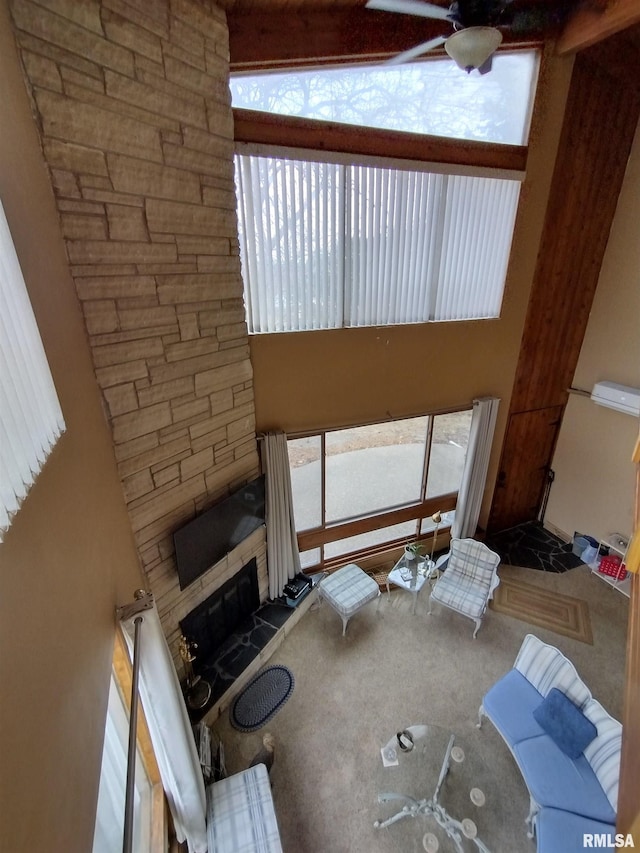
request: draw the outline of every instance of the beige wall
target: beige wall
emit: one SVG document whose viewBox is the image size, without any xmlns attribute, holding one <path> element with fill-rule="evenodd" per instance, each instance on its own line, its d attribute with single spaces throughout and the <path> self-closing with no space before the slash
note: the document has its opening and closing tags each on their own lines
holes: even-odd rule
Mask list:
<svg viewBox="0 0 640 853">
<path fill-rule="evenodd" d="M 87 851 L 91 845 L 115 623 L 115 605 L 129 601 L 142 580 L 106 423 L 95 382 L 80 309 L 69 273 L 55 207 L 14 45 L 6 2 L 0 0 L 0 192 L 63 410 L 67 428 L 0 547 L 0 681 L 2 685 L 0 763 L 0 849 L 4 851 Z"/>
<path fill-rule="evenodd" d="M 457 322 L 390 327 L 251 336 L 250 343 L 253 366 L 258 431 L 278 427 L 290 432 L 362 423 L 467 406 L 475 396 L 492 395 L 502 399 L 480 524 L 486 523 L 505 426 L 527 303 L 534 269 L 572 63 L 550 57 L 544 67 L 532 127 L 526 180 L 523 186 L 501 318 L 491 321 Z"/>
<path fill-rule="evenodd" d="M 545 518 L 546 524 L 568 538 L 577 530 L 601 538 L 615 531 L 629 537 L 632 527 L 635 474 L 630 458 L 638 435 L 638 418 L 598 406 L 586 397 L 572 394 L 569 400 L 552 465 L 555 475 Z M 590 393 L 596 381 L 611 380 L 640 389 L 640 337 L 637 332 L 640 313 L 640 242 L 638 228 L 640 220 L 640 131 L 636 136 L 626 171 L 590 317 L 574 378 L 573 387 Z"/>
</svg>

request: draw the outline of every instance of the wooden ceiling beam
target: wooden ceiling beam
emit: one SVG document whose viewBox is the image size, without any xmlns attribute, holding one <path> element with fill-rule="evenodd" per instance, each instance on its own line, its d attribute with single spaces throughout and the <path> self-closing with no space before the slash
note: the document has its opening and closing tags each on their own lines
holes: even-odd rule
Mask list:
<svg viewBox="0 0 640 853">
<path fill-rule="evenodd" d="M 243 12 L 230 9 L 227 13 L 229 32 L 230 72 L 253 71 L 311 65 L 344 63 L 351 61 L 376 61 L 383 60 L 413 46 L 439 36 L 447 36 L 454 32 L 447 22 L 405 15 L 393 14 L 352 6 L 326 10 L 306 11 L 302 9 L 273 9 L 268 12 Z M 505 44 L 512 47 L 540 46 L 541 40 L 517 40 L 505 34 Z M 430 52 L 430 56 L 445 56 L 441 49 Z"/>
<path fill-rule="evenodd" d="M 373 158 L 380 157 L 401 160 L 524 172 L 526 167 L 527 147 L 453 139 L 418 134 L 369 128 L 363 133 L 362 127 L 241 109 L 233 109 L 235 142 L 334 152 Z"/>
<path fill-rule="evenodd" d="M 593 64 L 599 66 L 601 72 L 613 78 L 627 90 L 639 91 L 640 87 L 640 76 L 634 71 L 638 66 L 640 55 L 640 43 L 633 38 L 631 30 L 627 30 L 600 42 L 580 53 L 580 55 L 587 56 Z"/>
<path fill-rule="evenodd" d="M 565 26 L 558 40 L 557 51 L 561 56 L 575 53 L 599 42 L 631 26 L 640 23 L 640 0 L 609 0 L 598 4 L 587 5 L 577 10 L 571 17 Z"/>
<path fill-rule="evenodd" d="M 252 70 L 268 67 L 289 67 L 302 64 L 327 64 L 358 59 L 374 59 L 385 58 L 411 46 L 443 34 L 448 34 L 449 25 L 445 22 L 384 13 L 354 7 L 327 11 L 273 10 L 267 13 L 240 14 L 228 13 L 229 36 L 231 71 Z"/>
</svg>

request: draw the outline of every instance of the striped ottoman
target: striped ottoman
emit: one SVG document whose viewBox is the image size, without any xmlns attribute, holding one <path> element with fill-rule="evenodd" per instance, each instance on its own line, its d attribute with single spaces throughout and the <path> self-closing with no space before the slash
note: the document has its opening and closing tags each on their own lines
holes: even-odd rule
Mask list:
<svg viewBox="0 0 640 853">
<path fill-rule="evenodd" d="M 209 785 L 206 789 L 208 853 L 282 853 L 282 849 L 267 769 L 264 764 L 259 764 Z"/>
<path fill-rule="evenodd" d="M 349 564 L 324 578 L 318 585 L 320 595 L 335 609 L 342 618 L 343 626 L 343 637 L 346 631 L 347 623 L 350 617 L 369 602 L 380 595 L 378 583 L 355 564 Z"/>
</svg>

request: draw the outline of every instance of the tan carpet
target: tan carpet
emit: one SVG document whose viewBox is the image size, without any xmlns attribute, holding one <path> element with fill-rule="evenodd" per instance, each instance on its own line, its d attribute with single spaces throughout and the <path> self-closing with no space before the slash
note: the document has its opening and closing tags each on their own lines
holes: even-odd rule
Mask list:
<svg viewBox="0 0 640 853">
<path fill-rule="evenodd" d="M 229 774 L 246 768 L 263 745 L 261 740 L 267 730 L 275 737 L 275 761 L 270 775 L 283 848 L 286 853 L 398 853 L 392 826 L 382 835 L 372 826 L 382 813 L 377 776 L 381 748 L 395 732 L 409 725 L 426 722 L 446 727 L 464 741 L 499 783 L 500 796 L 486 810 L 481 836 L 491 853 L 535 853 L 536 842 L 527 838 L 524 820 L 529 810 L 529 795 L 516 764 L 498 731 L 487 721 L 477 730 L 477 711 L 485 692 L 511 668 L 525 635 L 530 632 L 560 649 L 573 663 L 595 697 L 618 719 L 622 711 L 628 599 L 593 575 L 586 565 L 559 575 L 501 565 L 501 580 L 521 580 L 553 593 L 573 596 L 588 601 L 594 640 L 593 646 L 490 610 L 475 641 L 472 621 L 436 604 L 428 616 L 428 595 L 419 597 L 413 614 L 414 597 L 399 589 L 366 606 L 351 619 L 344 637 L 339 615 L 325 603 L 308 611 L 287 635 L 268 663 L 286 665 L 295 674 L 296 686 L 291 698 L 266 726 L 254 733 L 237 732 L 231 725 L 227 710 L 211 724 L 223 743 Z M 402 847 L 403 853 L 424 853 L 422 834 L 416 829 L 416 848 Z"/>
<path fill-rule="evenodd" d="M 536 626 L 550 630 L 558 634 L 593 645 L 593 638 L 588 605 L 586 601 L 551 590 L 548 591 L 520 580 L 504 578 L 501 583 L 490 606 L 496 611 Z"/>
</svg>

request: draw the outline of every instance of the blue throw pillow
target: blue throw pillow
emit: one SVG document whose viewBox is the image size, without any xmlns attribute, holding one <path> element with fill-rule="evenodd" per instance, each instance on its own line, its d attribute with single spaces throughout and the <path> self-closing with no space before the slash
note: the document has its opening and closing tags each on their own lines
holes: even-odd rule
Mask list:
<svg viewBox="0 0 640 853">
<path fill-rule="evenodd" d="M 533 715 L 535 719 L 542 728 L 552 739 L 561 750 L 572 759 L 578 758 L 597 735 L 597 728 L 566 695 L 556 688 L 552 688 L 547 696 L 539 706 L 534 710 Z"/>
</svg>

